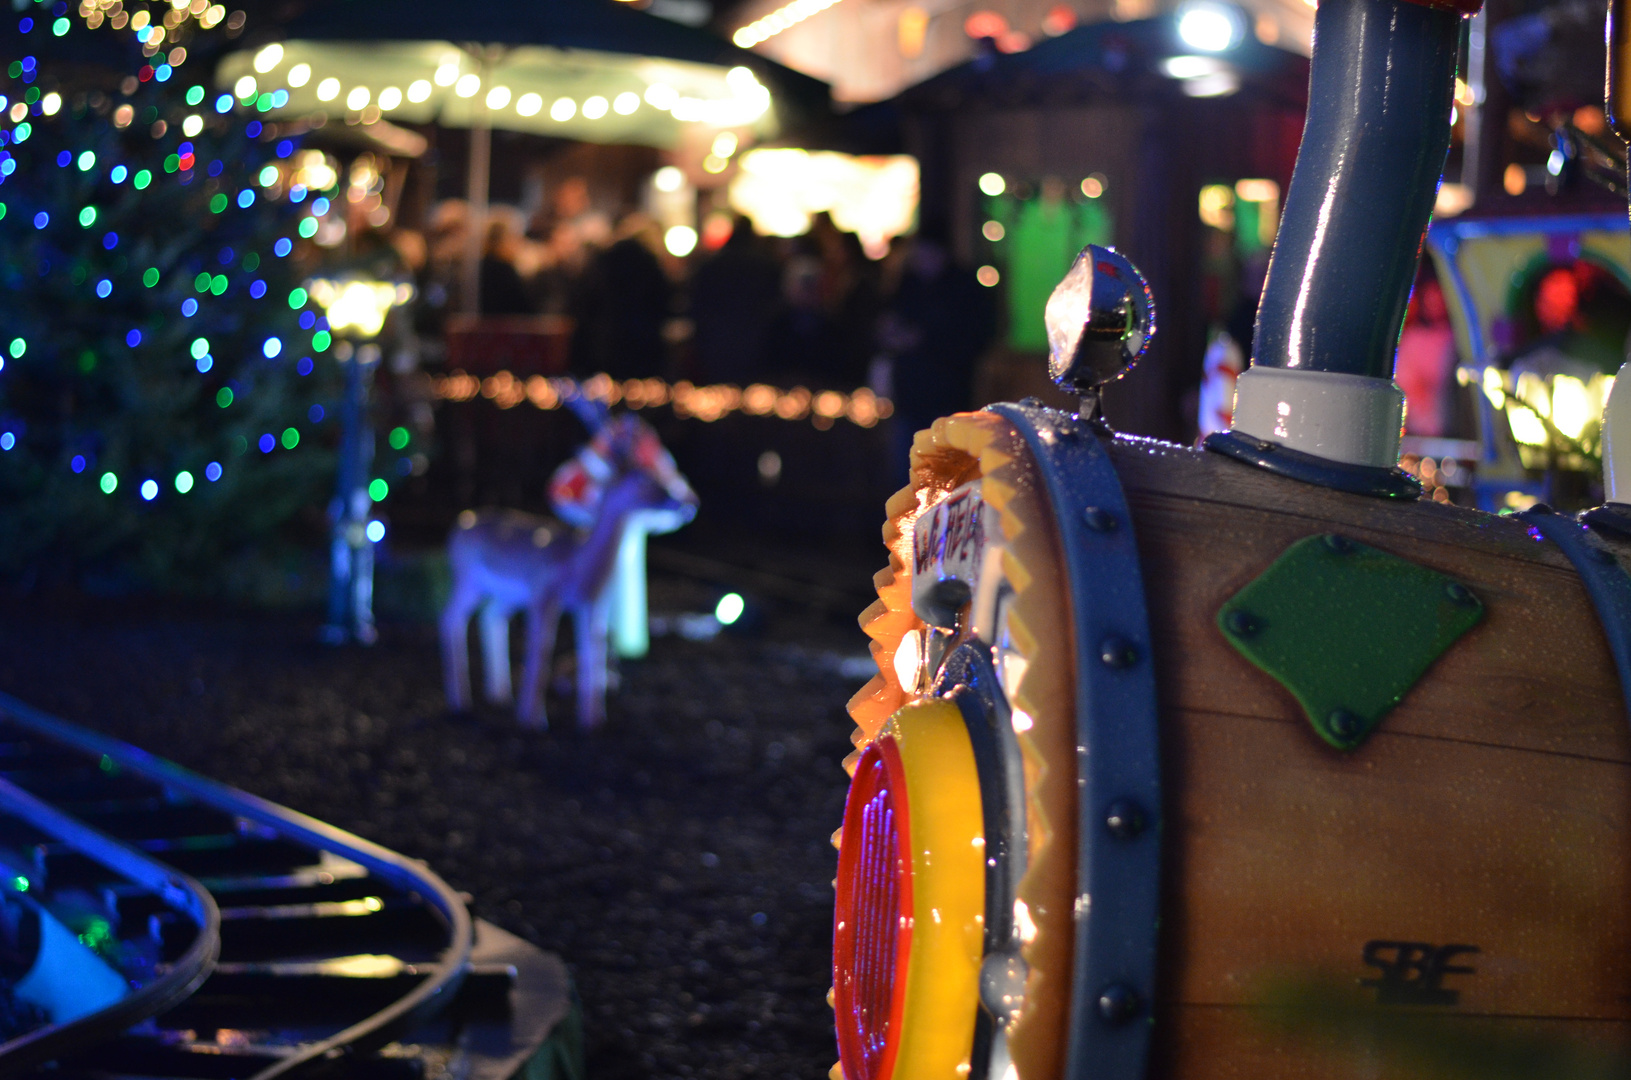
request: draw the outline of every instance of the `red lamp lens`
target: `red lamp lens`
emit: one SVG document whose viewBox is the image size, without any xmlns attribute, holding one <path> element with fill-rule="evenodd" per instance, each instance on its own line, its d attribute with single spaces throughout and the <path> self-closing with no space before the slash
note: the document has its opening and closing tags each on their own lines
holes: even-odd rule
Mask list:
<svg viewBox="0 0 1631 1080">
<path fill-rule="evenodd" d="M 906 787 L 899 755 L 893 740 L 886 735 L 868 746 L 859 759 L 847 799 L 838 868 L 834 949 L 834 997 L 840 1058 L 845 1080 L 888 1080 L 892 1072 L 900 1034 L 911 933 L 911 874 Z"/>
</svg>

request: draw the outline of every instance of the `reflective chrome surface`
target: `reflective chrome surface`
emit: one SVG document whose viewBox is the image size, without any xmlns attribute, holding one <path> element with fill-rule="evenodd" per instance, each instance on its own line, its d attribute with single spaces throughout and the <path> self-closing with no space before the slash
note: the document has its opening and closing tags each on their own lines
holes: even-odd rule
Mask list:
<svg viewBox="0 0 1631 1080">
<path fill-rule="evenodd" d="M 1113 249 L 1090 244 L 1082 251 L 1046 303 L 1045 318 L 1050 348 L 1049 375 L 1059 386 L 1076 394 L 1090 394 L 1129 371 L 1141 356 L 1155 330 L 1155 309 L 1148 283 L 1131 261 Z"/>
</svg>

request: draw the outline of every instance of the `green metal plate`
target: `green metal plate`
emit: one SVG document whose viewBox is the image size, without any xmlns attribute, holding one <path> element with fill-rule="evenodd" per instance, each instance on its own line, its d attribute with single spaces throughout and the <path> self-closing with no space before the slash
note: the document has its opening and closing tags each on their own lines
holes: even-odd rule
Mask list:
<svg viewBox="0 0 1631 1080">
<path fill-rule="evenodd" d="M 1295 542 L 1266 570 L 1222 606 L 1216 621 L 1227 640 L 1253 664 L 1276 679 L 1294 695 L 1321 739 L 1341 750 L 1357 748 L 1439 657 L 1483 616 L 1483 604 L 1469 588 L 1444 574 L 1338 535 L 1328 533 Z"/>
</svg>

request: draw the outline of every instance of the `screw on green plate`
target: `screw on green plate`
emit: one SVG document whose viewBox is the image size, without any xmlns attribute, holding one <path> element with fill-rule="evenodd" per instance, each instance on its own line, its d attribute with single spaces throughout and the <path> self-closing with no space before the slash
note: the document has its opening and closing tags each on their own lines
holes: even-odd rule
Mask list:
<svg viewBox="0 0 1631 1080">
<path fill-rule="evenodd" d="M 1226 639 L 1247 659 L 1285 686 L 1302 706 L 1316 732 L 1329 744 L 1344 751 L 1357 748 L 1439 657 L 1483 616 L 1483 604 L 1469 587 L 1431 569 L 1335 534 L 1308 537 L 1291 545 L 1273 564 L 1223 605 L 1216 620 Z"/>
</svg>

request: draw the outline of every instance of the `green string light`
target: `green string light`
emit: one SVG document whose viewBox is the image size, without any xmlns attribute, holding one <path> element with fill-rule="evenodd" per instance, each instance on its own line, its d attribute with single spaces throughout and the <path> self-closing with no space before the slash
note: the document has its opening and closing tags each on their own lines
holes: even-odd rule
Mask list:
<svg viewBox="0 0 1631 1080">
<path fill-rule="evenodd" d="M 389 484 L 382 478 L 376 478 L 369 483 L 368 492 L 371 500 L 376 503 L 381 502 L 386 498 L 389 492 Z"/>
<path fill-rule="evenodd" d="M 223 193 L 218 193 L 211 198 L 209 205 L 211 213 L 220 214 L 226 209 L 229 201 L 227 196 Z"/>
<path fill-rule="evenodd" d="M 117 489 L 118 483 L 118 477 L 112 472 L 105 472 L 100 479 L 99 486 L 103 493 L 111 495 Z"/>
<path fill-rule="evenodd" d="M 294 310 L 299 310 L 305 306 L 309 298 L 307 291 L 301 287 L 297 287 L 290 292 L 288 300 L 289 307 Z"/>
<path fill-rule="evenodd" d="M 299 432 L 294 427 L 288 427 L 282 433 L 281 440 L 282 444 L 285 449 L 294 449 L 298 444 L 300 440 Z"/>
<path fill-rule="evenodd" d="M 95 222 L 97 218 L 97 209 L 93 206 L 86 206 L 80 212 L 78 218 L 80 225 L 85 228 L 91 227 Z"/>
<path fill-rule="evenodd" d="M 148 170 L 144 169 L 137 172 L 133 179 L 133 185 L 136 190 L 143 190 L 149 186 L 152 180 L 152 173 Z"/>
<path fill-rule="evenodd" d="M 406 428 L 398 426 L 392 429 L 388 437 L 389 444 L 394 449 L 400 451 L 406 448 L 410 441 L 410 435 Z"/>
<path fill-rule="evenodd" d="M 160 279 L 160 271 L 155 267 L 150 267 L 143 272 L 141 280 L 146 287 L 151 288 L 157 285 Z"/>
<path fill-rule="evenodd" d="M 219 407 L 223 409 L 230 407 L 234 399 L 234 394 L 230 387 L 223 386 L 218 391 L 216 397 L 216 402 Z"/>
</svg>

